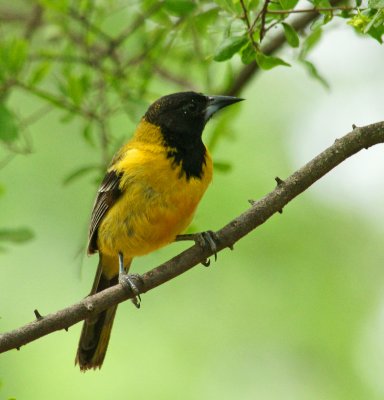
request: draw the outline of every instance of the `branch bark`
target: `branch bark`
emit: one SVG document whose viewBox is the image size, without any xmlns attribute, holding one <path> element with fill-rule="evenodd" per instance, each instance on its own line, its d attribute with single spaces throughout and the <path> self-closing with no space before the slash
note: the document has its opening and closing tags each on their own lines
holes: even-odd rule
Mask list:
<svg viewBox="0 0 384 400">
<path fill-rule="evenodd" d="M 230 222 L 216 233 L 218 240 L 217 245 L 218 251 L 227 247 L 232 248 L 236 242 L 263 223 L 276 213 L 281 211 L 289 202 L 343 161 L 363 149 L 367 149 L 376 144 L 384 142 L 384 121 L 362 127 L 354 127 L 353 131 L 341 138 L 285 180 L 276 177 L 277 185 L 275 189 L 259 200 L 252 203 L 252 207 Z M 58 330 L 67 329 L 74 324 L 134 296 L 130 289 L 121 285 L 116 285 L 97 294 L 89 297 L 69 307 L 43 317 L 39 315 L 35 321 L 12 331 L 0 335 L 0 353 L 22 346 L 43 336 Z M 212 255 L 211 250 L 194 245 L 167 262 L 147 272 L 140 278 L 134 278 L 136 285 L 141 293 L 145 293 L 185 272 L 194 266 L 202 262 Z"/>
</svg>

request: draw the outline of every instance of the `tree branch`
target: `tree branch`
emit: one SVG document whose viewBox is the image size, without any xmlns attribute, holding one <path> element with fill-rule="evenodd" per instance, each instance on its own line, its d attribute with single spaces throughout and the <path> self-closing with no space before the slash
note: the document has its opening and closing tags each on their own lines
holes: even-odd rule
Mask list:
<svg viewBox="0 0 384 400">
<path fill-rule="evenodd" d="M 275 10 L 268 10 L 267 13 L 268 14 L 282 15 L 289 14 L 301 13 L 316 12 L 330 12 L 332 13 L 336 11 L 363 11 L 367 8 L 363 8 L 354 6 L 338 6 L 336 7 L 315 7 L 303 9 L 297 9 Z"/>
<path fill-rule="evenodd" d="M 336 140 L 334 144 L 328 148 L 285 180 L 276 177 L 277 186 L 275 189 L 258 201 L 252 201 L 252 207 L 230 222 L 216 233 L 217 239 L 217 252 L 227 247 L 232 248 L 236 242 L 263 223 L 276 213 L 281 212 L 284 206 L 343 161 L 363 149 L 367 149 L 376 144 L 384 142 L 384 121 L 363 127 L 353 127 L 353 131 L 341 138 Z M 0 353 L 19 347 L 57 330 L 66 329 L 78 322 L 87 318 L 123 301 L 133 297 L 132 289 L 118 285 L 89 297 L 69 307 L 43 317 L 39 316 L 35 321 L 12 331 L 0 335 Z M 170 260 L 146 273 L 141 278 L 134 278 L 135 283 L 142 294 L 174 278 L 210 257 L 213 252 L 209 249 L 194 245 Z"/>
</svg>

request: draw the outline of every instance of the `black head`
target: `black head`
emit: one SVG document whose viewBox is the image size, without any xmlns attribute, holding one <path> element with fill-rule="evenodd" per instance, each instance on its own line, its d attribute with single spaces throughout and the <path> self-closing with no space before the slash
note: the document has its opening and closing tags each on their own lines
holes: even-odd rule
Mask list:
<svg viewBox="0 0 384 400">
<path fill-rule="evenodd" d="M 237 102 L 243 100 L 235 97 L 223 96 L 208 96 L 193 92 L 181 92 L 162 97 L 153 103 L 146 112 L 144 119 L 153 124 L 160 127 L 164 142 L 167 147 L 172 148 L 168 156 L 175 158 L 176 165 L 182 163 L 182 167 L 188 176 L 200 176 L 202 165 L 205 161 L 205 148 L 202 142 L 201 136 L 206 123 L 218 110 Z"/>
<path fill-rule="evenodd" d="M 201 140 L 201 136 L 205 125 L 213 114 L 222 108 L 234 103 L 243 100 L 235 97 L 223 96 L 208 96 L 193 92 L 181 92 L 162 97 L 153 103 L 147 111 L 144 117 L 148 122 L 160 127 L 166 141 L 169 146 L 174 147 L 183 146 L 188 147 L 193 146 L 196 142 Z"/>
</svg>

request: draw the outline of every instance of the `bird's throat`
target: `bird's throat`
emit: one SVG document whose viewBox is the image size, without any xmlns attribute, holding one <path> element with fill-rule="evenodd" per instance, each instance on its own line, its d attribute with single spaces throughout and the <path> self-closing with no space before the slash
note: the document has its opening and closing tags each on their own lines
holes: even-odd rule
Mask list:
<svg viewBox="0 0 384 400">
<path fill-rule="evenodd" d="M 171 161 L 173 167 L 180 167 L 181 171 L 181 175 L 184 176 L 188 180 L 192 178 L 202 179 L 205 163 L 206 165 L 206 149 L 203 143 L 201 142 L 192 147 L 187 148 L 179 147 L 169 147 L 167 150 L 167 156 Z"/>
</svg>

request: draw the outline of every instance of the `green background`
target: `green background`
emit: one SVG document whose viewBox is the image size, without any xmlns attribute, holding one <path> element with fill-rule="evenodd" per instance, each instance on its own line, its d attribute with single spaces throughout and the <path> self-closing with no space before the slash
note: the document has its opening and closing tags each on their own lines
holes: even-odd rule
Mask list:
<svg viewBox="0 0 384 400">
<path fill-rule="evenodd" d="M 0 355 L 1 399 L 161 399 L 380 399 L 384 397 L 383 240 L 383 149 L 379 147 L 348 161 L 286 207 L 282 215 L 277 215 L 235 245 L 235 251 L 224 250 L 208 270 L 200 266 L 143 296 L 142 308 L 138 311 L 128 302 L 120 306 L 104 366 L 100 371 L 80 373 L 74 361 L 81 324 L 49 335 L 22 348 Z M 242 95 L 247 101 L 226 112 L 234 118 L 232 136 L 221 140 L 213 158 L 232 162 L 231 173 L 216 173 L 214 180 L 200 206 L 194 222 L 196 230 L 217 229 L 249 207 L 247 199 L 257 199 L 274 188 L 276 175 L 283 179 L 350 129 L 353 123 L 360 125 L 383 119 L 381 92 L 383 87 L 382 60 L 378 45 L 361 39 L 341 27 L 327 36 L 312 55 L 318 67 L 331 83 L 331 91 L 326 91 L 298 67 L 277 69 L 257 76 Z M 0 330 L 8 331 L 32 320 L 35 307 L 44 315 L 65 307 L 81 299 L 90 289 L 98 257 L 83 257 L 88 222 L 96 187 L 89 179 L 80 179 L 67 186 L 61 184 L 68 171 L 97 160 L 98 156 L 79 137 L 77 123 L 61 124 L 58 113 L 53 112 L 29 128 L 35 152 L 27 156 L 19 156 L 0 171 L 0 182 L 8 189 L 0 201 L 1 224 L 8 227 L 30 226 L 37 236 L 25 245 L 9 247 L 0 257 Z M 134 261 L 132 272 L 143 272 L 178 253 L 187 245 L 178 243 Z M 31 99 L 15 92 L 10 102 L 24 111 L 35 107 Z M 129 134 L 134 130 L 133 125 L 113 127 Z M 204 132 L 208 138 L 215 122 Z"/>
</svg>

